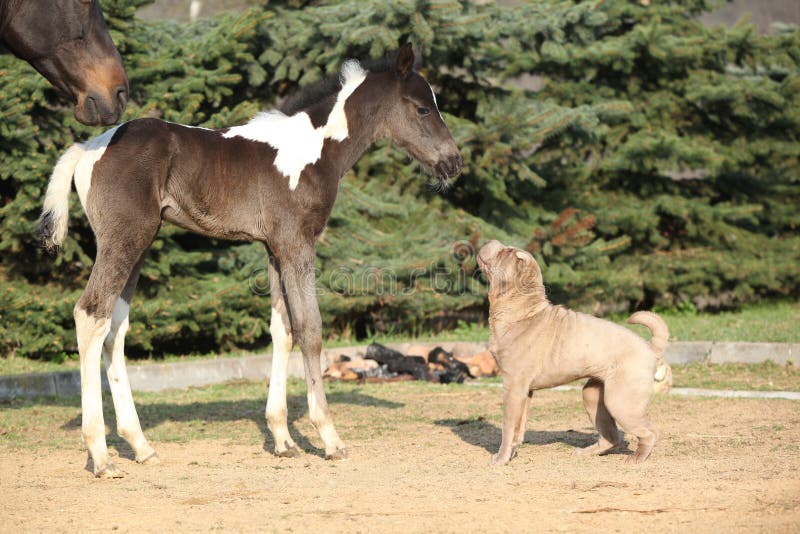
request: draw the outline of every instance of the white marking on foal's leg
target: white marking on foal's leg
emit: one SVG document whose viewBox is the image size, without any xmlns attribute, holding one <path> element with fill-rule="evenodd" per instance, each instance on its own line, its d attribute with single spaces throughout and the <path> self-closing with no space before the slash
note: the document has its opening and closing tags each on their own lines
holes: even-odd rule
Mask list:
<svg viewBox="0 0 800 534">
<path fill-rule="evenodd" d="M 309 358 L 304 358 L 307 384 L 307 397 L 309 408 L 309 416 L 312 423 L 318 431 L 325 445 L 326 457 L 330 459 L 342 459 L 347 457 L 346 447 L 339 437 L 330 415 L 324 391 L 321 370 L 321 361 L 320 356 Z"/>
<path fill-rule="evenodd" d="M 96 476 L 116 477 L 121 475 L 109 458 L 105 436 L 105 427 L 102 408 L 102 398 L 100 372 L 100 361 L 103 342 L 110 329 L 111 319 L 96 319 L 88 315 L 85 310 L 77 308 L 74 314 L 81 365 L 82 435 L 93 462 L 93 471 Z"/>
<path fill-rule="evenodd" d="M 279 456 L 296 456 L 299 452 L 289 433 L 287 419 L 286 384 L 288 372 L 288 362 L 293 343 L 292 334 L 287 332 L 287 328 L 279 311 L 273 307 L 271 311 L 270 332 L 272 337 L 273 349 L 272 367 L 269 384 L 268 399 L 265 414 L 269 428 L 273 435 L 275 443 L 275 454 Z"/>
<path fill-rule="evenodd" d="M 110 330 L 103 343 L 103 357 L 106 363 L 108 379 L 115 409 L 118 434 L 129 443 L 135 454 L 136 461 L 141 463 L 152 464 L 158 463 L 158 458 L 155 451 L 147 441 L 143 433 L 133 399 L 125 363 L 124 348 L 125 335 L 129 327 L 129 304 L 120 297 L 115 304 L 113 311 Z"/>
<path fill-rule="evenodd" d="M 313 385 L 308 395 L 309 411 L 310 418 L 315 427 L 318 431 L 325 445 L 326 457 L 334 459 L 340 459 L 346 457 L 346 446 L 339 437 L 332 420 L 325 399 L 322 381 L 318 379 Z"/>
<path fill-rule="evenodd" d="M 85 212 L 87 204 L 86 202 L 91 184 L 91 179 L 94 165 L 103 155 L 113 136 L 119 127 L 117 126 L 106 131 L 102 134 L 86 142 L 81 144 L 84 151 L 83 155 L 75 168 L 74 175 L 74 179 L 75 187 Z"/>
</svg>

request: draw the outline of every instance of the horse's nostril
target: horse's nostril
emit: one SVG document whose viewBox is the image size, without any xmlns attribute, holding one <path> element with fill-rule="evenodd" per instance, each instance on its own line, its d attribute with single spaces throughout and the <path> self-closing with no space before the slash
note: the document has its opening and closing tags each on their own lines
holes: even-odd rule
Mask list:
<svg viewBox="0 0 800 534">
<path fill-rule="evenodd" d="M 87 117 L 93 118 L 97 116 L 98 110 L 97 103 L 94 96 L 88 96 L 88 94 L 84 100 L 83 106 L 84 110 Z"/>
<path fill-rule="evenodd" d="M 450 169 L 452 175 L 456 175 L 460 173 L 462 166 L 462 160 L 459 154 L 450 159 L 449 164 L 450 162 Z"/>
<path fill-rule="evenodd" d="M 120 86 L 115 90 L 116 99 L 120 107 L 120 109 L 124 109 L 127 103 L 128 93 L 126 86 Z"/>
</svg>

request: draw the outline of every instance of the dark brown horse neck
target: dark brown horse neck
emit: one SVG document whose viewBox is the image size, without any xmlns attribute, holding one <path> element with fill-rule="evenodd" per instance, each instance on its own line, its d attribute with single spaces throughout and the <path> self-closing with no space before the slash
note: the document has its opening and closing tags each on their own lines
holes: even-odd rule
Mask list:
<svg viewBox="0 0 800 534">
<path fill-rule="evenodd" d="M 386 73 L 370 73 L 362 83 L 346 101 L 345 110 L 347 118 L 348 136 L 340 141 L 326 138 L 319 164 L 314 167 L 323 170 L 324 180 L 337 183 L 355 164 L 369 147 L 378 140 L 387 137 L 386 124 L 388 117 L 388 104 L 379 94 L 381 88 L 386 87 Z M 332 103 L 326 101 L 305 111 L 311 116 L 315 115 L 316 108 L 329 109 Z"/>
</svg>

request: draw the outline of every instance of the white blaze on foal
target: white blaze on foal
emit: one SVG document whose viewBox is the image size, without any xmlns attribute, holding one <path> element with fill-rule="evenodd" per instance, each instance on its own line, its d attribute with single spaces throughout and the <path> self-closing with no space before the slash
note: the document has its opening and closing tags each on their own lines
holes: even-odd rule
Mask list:
<svg viewBox="0 0 800 534">
<path fill-rule="evenodd" d="M 304 167 L 319 161 L 326 137 L 341 142 L 349 136 L 347 120 L 344 108 L 346 100 L 366 78 L 366 72 L 357 61 L 351 60 L 344 63 L 340 76 L 342 87 L 325 124 L 315 129 L 307 112 L 301 112 L 288 116 L 277 110 L 257 114 L 250 122 L 244 125 L 231 128 L 224 134 L 224 138 L 240 137 L 268 144 L 277 150 L 274 164 L 279 171 L 289 178 L 289 189 L 294 190 L 297 186 Z"/>
</svg>

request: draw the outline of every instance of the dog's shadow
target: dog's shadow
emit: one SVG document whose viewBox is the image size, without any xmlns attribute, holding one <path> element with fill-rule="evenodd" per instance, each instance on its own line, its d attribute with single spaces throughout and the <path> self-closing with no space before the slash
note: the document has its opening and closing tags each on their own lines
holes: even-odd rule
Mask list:
<svg viewBox="0 0 800 534">
<path fill-rule="evenodd" d="M 471 445 L 481 447 L 491 453 L 497 453 L 502 439 L 502 429 L 481 417 L 473 419 L 442 419 L 434 421 L 436 425 L 447 427 L 463 441 Z M 526 431 L 523 444 L 534 445 L 538 446 L 562 443 L 574 448 L 582 448 L 596 443 L 598 438 L 596 433 L 590 433 L 570 429 L 562 431 L 538 431 L 532 430 Z M 625 445 L 614 451 L 615 454 L 631 454 Z"/>
</svg>

